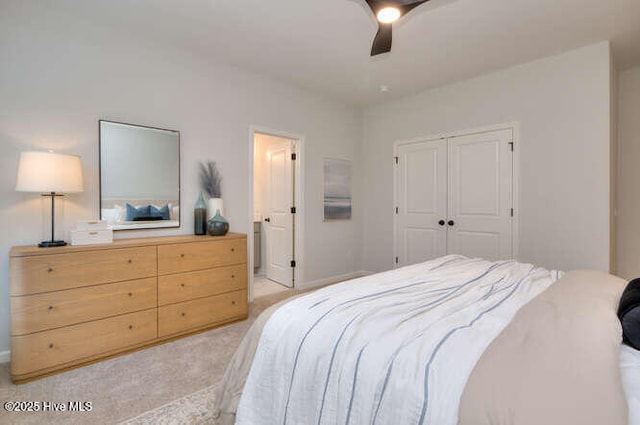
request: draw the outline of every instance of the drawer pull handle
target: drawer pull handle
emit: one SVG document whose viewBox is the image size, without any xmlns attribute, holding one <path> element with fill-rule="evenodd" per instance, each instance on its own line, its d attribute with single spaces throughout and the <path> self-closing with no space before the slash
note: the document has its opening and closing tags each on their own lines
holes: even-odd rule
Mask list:
<svg viewBox="0 0 640 425">
<path fill-rule="evenodd" d="M 184 252 L 183 254 L 182 252 L 180 256 L 182 257 L 180 258 L 182 258 L 186 257 L 185 256 Z"/>
<path fill-rule="evenodd" d="M 185 287 L 185 284 L 183 283 L 180 284 L 181 287 Z"/>
<path fill-rule="evenodd" d="M 53 268 L 48 268 L 47 271 L 49 273 L 53 272 Z"/>
<path fill-rule="evenodd" d="M 134 293 L 130 292 L 129 291 L 128 296 L 132 296 L 133 294 Z"/>
<path fill-rule="evenodd" d="M 51 343 L 49 345 L 50 350 L 52 348 L 53 348 L 54 345 Z"/>
<path fill-rule="evenodd" d="M 186 313 L 182 312 L 181 315 L 182 317 L 186 316 Z"/>
<path fill-rule="evenodd" d="M 235 252 L 235 248 L 231 248 L 231 252 Z"/>
<path fill-rule="evenodd" d="M 234 305 L 237 303 L 234 301 L 232 301 L 231 304 Z"/>
<path fill-rule="evenodd" d="M 233 280 L 235 278 L 235 274 L 232 274 L 231 277 Z"/>
<path fill-rule="evenodd" d="M 53 308 L 53 307 L 51 304 L 49 307 L 48 305 L 48 309 L 50 312 Z"/>
<path fill-rule="evenodd" d="M 132 263 L 132 259 L 128 259 L 128 263 L 131 264 Z"/>
<path fill-rule="evenodd" d="M 129 325 L 129 329 L 133 329 L 133 325 Z"/>
</svg>

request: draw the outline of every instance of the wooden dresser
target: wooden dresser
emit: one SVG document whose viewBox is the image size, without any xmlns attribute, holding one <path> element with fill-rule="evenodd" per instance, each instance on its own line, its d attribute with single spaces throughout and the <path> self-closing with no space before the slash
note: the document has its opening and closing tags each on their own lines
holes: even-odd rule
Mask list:
<svg viewBox="0 0 640 425">
<path fill-rule="evenodd" d="M 179 236 L 117 240 L 110 244 L 40 248 L 34 246 L 14 247 L 10 252 L 11 356 L 11 374 L 13 382 L 21 382 L 192 333 L 246 318 L 248 313 L 247 294 L 247 260 L 246 235 L 231 233 L 221 237 L 199 236 Z"/>
</svg>

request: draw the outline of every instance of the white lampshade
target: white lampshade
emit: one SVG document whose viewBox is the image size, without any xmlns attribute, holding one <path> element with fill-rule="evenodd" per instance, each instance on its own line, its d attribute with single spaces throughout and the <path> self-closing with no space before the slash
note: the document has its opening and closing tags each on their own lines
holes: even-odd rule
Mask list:
<svg viewBox="0 0 640 425">
<path fill-rule="evenodd" d="M 31 192 L 66 193 L 83 192 L 83 187 L 82 167 L 80 157 L 72 155 L 66 155 L 48 152 L 23 152 L 20 156 L 16 187 L 16 191 Z"/>
</svg>

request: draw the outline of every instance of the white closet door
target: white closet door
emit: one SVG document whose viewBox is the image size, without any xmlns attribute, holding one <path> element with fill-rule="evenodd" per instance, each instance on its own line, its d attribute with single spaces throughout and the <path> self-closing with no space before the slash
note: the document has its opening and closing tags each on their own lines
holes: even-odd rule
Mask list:
<svg viewBox="0 0 640 425">
<path fill-rule="evenodd" d="M 396 243 L 397 267 L 421 262 L 444 255 L 446 251 L 446 224 L 445 226 L 447 203 L 447 144 L 445 140 L 437 140 L 424 142 L 398 145 L 397 149 L 398 165 L 396 169 L 396 203 L 398 210 L 396 217 Z"/>
<path fill-rule="evenodd" d="M 454 137 L 449 139 L 449 203 L 447 223 L 447 251 L 451 254 L 460 254 L 471 257 L 480 257 L 490 260 L 507 259 L 512 258 L 512 220 L 511 216 L 512 196 L 513 154 L 511 150 L 512 129 L 495 131 Z"/>
</svg>

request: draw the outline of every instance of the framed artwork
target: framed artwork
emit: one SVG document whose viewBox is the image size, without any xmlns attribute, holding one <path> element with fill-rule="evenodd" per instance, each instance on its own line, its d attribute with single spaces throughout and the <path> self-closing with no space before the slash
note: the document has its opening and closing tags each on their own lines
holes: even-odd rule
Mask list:
<svg viewBox="0 0 640 425">
<path fill-rule="evenodd" d="M 351 219 L 351 204 L 352 200 L 351 189 L 351 163 L 349 160 L 333 159 L 324 159 L 323 167 L 324 175 L 324 198 L 323 202 L 324 216 L 324 221 Z"/>
</svg>

